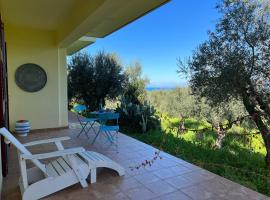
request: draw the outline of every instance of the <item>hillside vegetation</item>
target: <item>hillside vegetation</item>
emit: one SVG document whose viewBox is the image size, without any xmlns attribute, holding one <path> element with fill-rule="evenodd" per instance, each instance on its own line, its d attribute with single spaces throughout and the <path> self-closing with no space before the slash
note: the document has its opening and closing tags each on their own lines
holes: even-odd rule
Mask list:
<svg viewBox="0 0 270 200">
<path fill-rule="evenodd" d="M 217 148 L 216 143 L 218 135 L 214 129 L 212 130 L 213 124 L 223 123 L 236 117 L 241 113 L 245 116 L 245 112 L 240 102 L 229 102 L 226 106 L 222 106 L 214 109 L 208 106 L 203 100 L 198 103 L 190 93 L 189 88 L 178 88 L 174 90 L 158 91 L 152 91 L 147 93 L 148 100 L 152 106 L 156 108 L 156 115 L 158 115 L 160 123 L 159 126 L 143 134 L 139 131 L 133 131 L 131 126 L 126 126 L 122 127 L 122 131 L 135 138 L 152 145 L 169 153 L 231 180 L 239 183 L 252 189 L 270 196 L 270 173 L 265 163 L 264 159 L 266 152 L 261 135 L 257 134 L 257 130 L 250 120 L 243 121 L 241 124 L 235 124 L 227 131 L 226 135 L 222 140 L 221 148 Z M 186 131 L 179 131 L 181 125 L 183 125 L 183 120 Z M 204 131 L 191 131 L 194 130 L 203 130 L 204 128 L 208 129 Z"/>
</svg>

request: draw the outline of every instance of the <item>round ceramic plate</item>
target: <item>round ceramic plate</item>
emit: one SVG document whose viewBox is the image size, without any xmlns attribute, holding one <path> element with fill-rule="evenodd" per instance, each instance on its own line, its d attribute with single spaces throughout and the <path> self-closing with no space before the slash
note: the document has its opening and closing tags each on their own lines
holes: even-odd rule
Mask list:
<svg viewBox="0 0 270 200">
<path fill-rule="evenodd" d="M 43 68 L 36 64 L 28 63 L 22 65 L 16 70 L 15 75 L 15 80 L 17 85 L 23 90 L 29 92 L 36 92 L 40 90 L 45 86 L 47 81 L 47 77 L 46 73 Z"/>
</svg>

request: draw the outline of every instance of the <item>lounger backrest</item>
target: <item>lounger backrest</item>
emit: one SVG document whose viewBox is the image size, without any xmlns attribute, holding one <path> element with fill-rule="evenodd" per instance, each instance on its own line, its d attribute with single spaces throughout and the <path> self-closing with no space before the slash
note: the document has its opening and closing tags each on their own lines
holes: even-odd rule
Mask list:
<svg viewBox="0 0 270 200">
<path fill-rule="evenodd" d="M 1 128 L 0 129 L 0 134 L 2 135 L 12 143 L 22 154 L 28 155 L 32 155 L 31 152 L 26 149 L 24 145 L 17 140 L 5 127 Z M 45 173 L 46 173 L 45 167 L 44 166 L 40 161 L 36 160 L 32 160 L 33 163 Z"/>
</svg>

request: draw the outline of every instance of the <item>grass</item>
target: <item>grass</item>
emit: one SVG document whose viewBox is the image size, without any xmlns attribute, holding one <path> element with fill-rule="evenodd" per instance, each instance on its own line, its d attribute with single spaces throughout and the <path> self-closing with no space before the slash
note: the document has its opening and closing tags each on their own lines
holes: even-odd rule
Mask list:
<svg viewBox="0 0 270 200">
<path fill-rule="evenodd" d="M 214 132 L 208 131 L 203 138 L 198 138 L 194 132 L 189 132 L 182 134 L 177 138 L 177 126 L 179 122 L 177 118 L 168 118 L 161 121 L 161 126 L 159 129 L 150 131 L 147 134 L 135 133 L 124 127 L 122 131 L 130 136 L 153 146 L 203 168 L 224 177 L 264 194 L 270 197 L 270 170 L 266 167 L 264 159 L 265 151 L 260 135 L 247 138 L 227 136 L 224 141 L 222 149 L 216 149 L 214 146 L 216 136 Z M 209 125 L 205 122 L 199 122 L 191 118 L 186 121 L 186 128 L 202 128 Z M 233 131 L 237 131 L 241 133 L 242 127 L 235 127 Z M 246 140 L 248 140 L 248 144 L 247 144 Z"/>
</svg>

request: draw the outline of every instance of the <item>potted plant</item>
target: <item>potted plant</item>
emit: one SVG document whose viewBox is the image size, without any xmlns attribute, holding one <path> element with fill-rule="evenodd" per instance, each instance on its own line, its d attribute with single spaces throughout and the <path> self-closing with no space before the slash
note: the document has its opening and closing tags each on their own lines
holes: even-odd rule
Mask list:
<svg viewBox="0 0 270 200">
<path fill-rule="evenodd" d="M 16 120 L 15 128 L 15 132 L 20 136 L 27 136 L 29 132 L 31 127 L 30 128 L 30 124 L 28 120 L 18 120 L 17 122 Z"/>
</svg>

